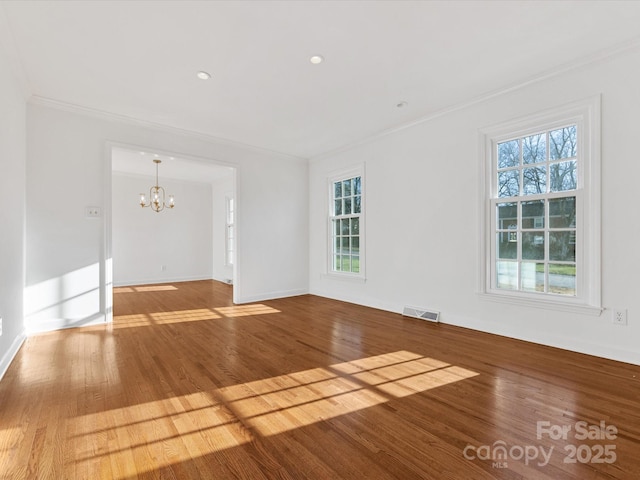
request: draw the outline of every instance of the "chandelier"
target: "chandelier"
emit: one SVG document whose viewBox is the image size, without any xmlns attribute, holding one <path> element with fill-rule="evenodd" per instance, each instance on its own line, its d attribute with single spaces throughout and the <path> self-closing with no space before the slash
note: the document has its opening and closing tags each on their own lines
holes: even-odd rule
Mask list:
<svg viewBox="0 0 640 480">
<path fill-rule="evenodd" d="M 159 186 L 158 177 L 158 166 L 162 161 L 158 159 L 154 159 L 153 161 L 156 165 L 156 181 L 155 186 L 150 187 L 148 203 L 144 193 L 140 193 L 140 204 L 142 208 L 151 207 L 154 212 L 159 212 L 167 208 L 174 208 L 174 195 L 169 195 L 168 205 L 165 201 L 165 191 L 163 187 Z"/>
</svg>

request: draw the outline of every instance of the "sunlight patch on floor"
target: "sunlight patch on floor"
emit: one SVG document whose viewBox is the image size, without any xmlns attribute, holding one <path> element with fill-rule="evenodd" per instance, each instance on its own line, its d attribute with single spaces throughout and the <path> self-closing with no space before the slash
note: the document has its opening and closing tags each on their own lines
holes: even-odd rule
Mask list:
<svg viewBox="0 0 640 480">
<path fill-rule="evenodd" d="M 114 328 L 125 328 L 172 324 L 187 322 L 210 320 L 267 314 L 280 313 L 280 311 L 262 304 L 247 305 L 227 307 L 221 307 L 210 309 L 198 309 L 164 312 L 144 313 L 138 314 L 114 316 Z"/>
<path fill-rule="evenodd" d="M 99 458 L 123 469 L 116 478 L 125 478 L 133 473 L 126 471 L 126 464 L 146 462 L 152 459 L 156 469 L 250 442 L 256 434 L 264 436 L 274 435 L 368 408 L 403 397 L 477 376 L 476 372 L 407 351 L 390 353 L 287 374 L 204 392 L 200 392 L 79 416 L 73 419 L 69 430 L 76 464 L 93 463 Z M 92 445 L 101 438 L 108 439 L 100 445 Z"/>
<path fill-rule="evenodd" d="M 271 435 L 370 407 L 386 402 L 472 377 L 478 373 L 406 351 L 392 353 L 343 363 L 224 388 L 218 391 L 234 412 L 263 435 Z"/>
<path fill-rule="evenodd" d="M 149 286 L 139 286 L 117 287 L 113 288 L 113 294 L 123 293 L 146 292 L 165 291 L 169 291 L 178 290 L 178 288 L 172 285 L 153 285 Z"/>
<path fill-rule="evenodd" d="M 210 309 L 194 309 L 168 312 L 160 312 L 144 314 L 120 315 L 114 317 L 114 329 L 125 328 L 172 324 L 206 320 L 221 319 L 220 315 Z"/>
<path fill-rule="evenodd" d="M 251 304 L 249 305 L 239 305 L 224 307 L 214 308 L 215 311 L 226 317 L 232 317 L 230 318 L 238 317 L 256 315 L 275 313 L 280 313 L 280 311 L 271 307 L 261 304 Z"/>
</svg>

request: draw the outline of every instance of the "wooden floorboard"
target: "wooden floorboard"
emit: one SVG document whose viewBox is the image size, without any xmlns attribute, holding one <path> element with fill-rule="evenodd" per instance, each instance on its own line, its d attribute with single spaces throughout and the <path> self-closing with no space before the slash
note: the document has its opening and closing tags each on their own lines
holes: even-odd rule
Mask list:
<svg viewBox="0 0 640 480">
<path fill-rule="evenodd" d="M 640 479 L 640 367 L 441 324 L 436 324 L 309 295 L 235 306 L 231 302 L 231 286 L 209 280 L 153 286 L 123 287 L 114 289 L 114 321 L 111 325 L 77 328 L 29 337 L 0 383 L 0 478 L 15 479 L 391 479 Z M 618 429 L 615 438 L 577 438 L 581 424 L 589 427 L 592 436 L 601 435 L 600 425 Z M 536 434 L 539 421 L 553 428 L 571 428 L 565 439 Z"/>
</svg>

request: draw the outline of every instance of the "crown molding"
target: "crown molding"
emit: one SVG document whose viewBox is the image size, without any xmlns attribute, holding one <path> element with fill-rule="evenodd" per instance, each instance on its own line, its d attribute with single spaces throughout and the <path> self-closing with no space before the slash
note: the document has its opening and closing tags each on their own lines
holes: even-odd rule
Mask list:
<svg viewBox="0 0 640 480">
<path fill-rule="evenodd" d="M 135 117 L 109 112 L 36 95 L 31 95 L 27 102 L 31 105 L 41 106 L 109 121 L 150 128 L 164 132 L 169 134 L 173 134 L 191 138 L 265 155 L 276 156 L 286 159 L 302 162 L 308 162 L 307 158 L 281 152 L 249 144 L 226 139 L 205 133 L 181 128 L 156 122 L 145 120 Z"/>
<path fill-rule="evenodd" d="M 455 112 L 463 110 L 488 101 L 501 96 L 567 73 L 612 59 L 640 49 L 640 37 L 635 37 L 634 39 L 594 53 L 588 56 L 567 63 L 561 66 L 546 70 L 523 81 L 513 83 L 463 102 L 435 111 L 411 121 L 378 132 L 364 137 L 360 139 L 327 151 L 309 158 L 309 163 L 315 163 L 357 147 L 428 122 Z"/>
</svg>

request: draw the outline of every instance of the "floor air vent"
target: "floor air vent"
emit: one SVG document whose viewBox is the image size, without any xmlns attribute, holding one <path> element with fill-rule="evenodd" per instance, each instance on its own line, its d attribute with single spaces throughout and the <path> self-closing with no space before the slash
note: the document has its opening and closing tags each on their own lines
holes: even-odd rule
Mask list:
<svg viewBox="0 0 640 480">
<path fill-rule="evenodd" d="M 427 310 L 422 308 L 407 306 L 405 306 L 402 314 L 405 316 L 416 318 L 433 322 L 439 322 L 439 312 Z"/>
</svg>

